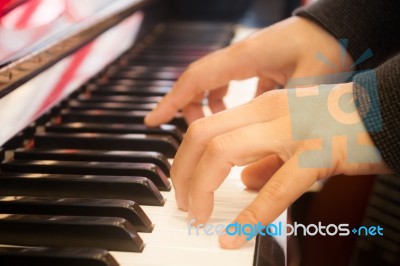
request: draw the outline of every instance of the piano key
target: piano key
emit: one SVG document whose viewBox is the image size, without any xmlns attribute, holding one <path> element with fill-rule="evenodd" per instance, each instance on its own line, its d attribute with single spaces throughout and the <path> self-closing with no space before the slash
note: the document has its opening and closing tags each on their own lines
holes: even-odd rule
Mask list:
<svg viewBox="0 0 400 266">
<path fill-rule="evenodd" d="M 60 115 L 62 122 L 80 122 L 103 123 L 125 123 L 132 124 L 134 123 L 139 124 L 143 124 L 144 119 L 148 112 L 146 111 L 131 111 L 125 112 L 98 110 L 79 111 L 63 110 Z M 178 113 L 169 123 L 175 125 L 183 131 L 186 131 L 188 126 L 182 114 Z"/>
<path fill-rule="evenodd" d="M 147 60 L 146 58 L 137 58 L 136 59 L 134 55 L 124 55 L 120 60 L 121 64 L 126 65 L 128 65 L 134 67 L 138 66 L 151 67 L 177 67 L 182 68 L 187 67 L 189 63 L 192 63 L 189 61 L 184 61 L 186 60 L 178 61 L 170 61 L 174 59 L 173 58 L 172 56 L 169 61 L 164 60 L 160 59 L 160 60 L 155 59 L 151 60 Z M 129 77 L 128 76 L 120 75 L 122 76 L 116 75 L 107 76 L 108 81 L 109 80 L 122 79 L 129 79 Z"/>
<path fill-rule="evenodd" d="M 184 64 L 188 64 L 198 59 L 198 57 L 196 56 L 188 56 L 182 55 L 174 56 L 166 54 L 157 56 L 158 55 L 152 55 L 132 54 L 127 54 L 132 61 L 136 63 L 137 62 L 145 62 L 146 66 L 149 63 L 160 63 L 158 64 L 163 65 L 167 64 L 172 66 Z M 110 77 L 121 77 L 118 72 L 116 72 Z M 121 76 L 124 77 L 124 75 Z"/>
<path fill-rule="evenodd" d="M 165 27 L 164 29 L 164 33 L 174 32 L 179 31 L 177 32 L 181 32 L 185 30 L 187 31 L 204 32 L 217 32 L 221 34 L 226 33 L 233 34 L 233 31 L 234 25 L 231 23 L 218 22 L 218 23 L 202 21 L 191 21 L 190 23 L 184 20 L 182 21 L 176 20 L 178 21 L 169 21 L 164 23 Z"/>
<path fill-rule="evenodd" d="M 199 58 L 208 54 L 208 52 L 199 50 L 193 50 L 181 51 L 173 49 L 171 49 L 167 51 L 167 53 L 172 56 L 175 55 L 195 56 Z M 140 50 L 141 55 L 162 55 L 166 53 L 166 51 L 161 50 L 157 49 L 148 49 L 144 48 L 146 49 Z M 185 68 L 173 67 L 162 67 L 160 68 L 154 67 L 150 69 L 156 72 L 165 70 L 168 71 L 170 70 L 182 73 L 184 69 Z M 138 51 L 132 51 L 134 52 L 132 53 L 136 52 Z M 122 68 L 125 69 L 127 68 Z"/>
<path fill-rule="evenodd" d="M 162 71 L 170 72 L 181 73 L 187 68 L 181 67 L 172 67 L 174 66 L 166 67 L 152 67 L 140 66 L 112 65 L 107 68 L 107 71 L 112 70 L 110 71 L 115 71 L 110 73 L 113 73 L 119 69 L 126 70 L 131 70 L 145 72 L 164 72 Z M 159 80 L 155 79 L 151 81 L 141 80 L 132 80 L 137 83 L 135 84 L 160 85 L 173 85 L 174 81 Z M 141 53 L 145 54 L 147 52 L 151 53 L 156 55 L 157 51 L 141 50 Z M 173 55 L 174 51 L 169 51 L 170 55 Z M 191 52 L 186 52 L 189 53 Z"/>
<path fill-rule="evenodd" d="M 154 87 L 156 88 L 161 87 L 161 88 L 165 87 L 170 88 L 174 85 L 175 81 L 165 80 L 144 80 L 136 79 L 138 80 L 132 79 L 119 79 L 107 80 L 107 76 L 106 75 L 94 81 L 94 83 L 87 86 L 86 90 L 92 90 L 92 87 L 103 86 L 123 86 L 133 88 L 139 87 L 140 88 Z M 129 69 L 128 66 L 127 69 Z"/>
<path fill-rule="evenodd" d="M 179 145 L 171 136 L 165 135 L 135 134 L 116 134 L 94 133 L 75 133 L 71 134 L 59 133 L 39 133 L 34 136 L 35 148 L 70 149 L 111 150 L 145 151 L 154 151 L 163 153 L 168 157 L 174 157 L 175 154 Z"/>
<path fill-rule="evenodd" d="M 166 246 L 167 247 L 155 246 L 146 246 L 142 253 L 139 254 L 126 252 L 121 252 L 111 251 L 111 253 L 120 265 L 129 266 L 157 266 L 161 265 L 166 266 L 186 266 L 188 265 L 193 266 L 216 265 L 235 265 L 246 266 L 244 265 L 252 266 L 253 254 L 252 249 L 248 248 L 240 251 L 236 250 L 226 250 L 216 247 L 215 250 L 207 250 L 191 249 L 188 242 L 187 248 L 178 248 Z M 218 241 L 216 238 L 214 241 Z"/>
<path fill-rule="evenodd" d="M 167 86 L 161 87 L 150 86 L 146 87 L 142 86 L 142 87 L 137 86 L 117 85 L 102 85 L 97 87 L 91 86 L 87 91 L 92 95 L 97 95 L 102 96 L 100 95 L 109 96 L 117 95 L 138 96 L 163 96 L 170 91 L 171 87 Z"/>
<path fill-rule="evenodd" d="M 109 217 L 68 216 L 27 215 L 10 215 L 0 219 L 0 243 L 8 245 L 35 246 L 64 247 L 92 247 L 118 251 L 141 252 L 145 248 L 142 240 L 132 225 L 124 219 Z"/>
<path fill-rule="evenodd" d="M 144 51 L 156 51 L 168 53 L 171 51 L 193 52 L 205 53 L 207 54 L 220 48 L 218 45 L 212 45 L 206 46 L 198 44 L 192 43 L 194 44 L 173 44 L 169 43 L 165 44 L 153 43 L 154 44 L 150 44 L 145 47 Z"/>
<path fill-rule="evenodd" d="M 85 248 L 54 248 L 32 247 L 13 247 L 9 246 L 7 247 L 0 247 L 0 265 L 20 266 L 24 266 L 28 265 L 33 266 L 69 266 L 73 265 L 86 266 L 120 266 L 111 255 L 105 249 Z"/>
<path fill-rule="evenodd" d="M 149 73 L 143 72 L 142 73 L 134 70 L 120 70 L 120 71 L 110 74 L 112 80 L 113 77 L 122 78 L 126 78 L 144 80 L 155 80 L 153 79 L 160 80 L 167 80 L 176 81 L 180 75 L 180 73 L 163 71 L 164 72 L 153 72 Z"/>
<path fill-rule="evenodd" d="M 103 123 L 115 123 L 138 124 L 143 124 L 144 118 L 149 112 L 143 111 L 130 111 L 126 112 L 110 111 L 101 110 L 79 111 L 63 110 L 60 115 L 62 122 L 80 122 Z M 176 126 L 183 131 L 186 131 L 188 126 L 182 114 L 178 113 L 169 123 Z"/>
<path fill-rule="evenodd" d="M 77 122 L 75 123 L 63 123 L 59 124 L 51 123 L 46 124 L 45 129 L 46 132 L 69 133 L 105 133 L 128 134 L 139 134 L 162 135 L 169 135 L 175 139 L 179 143 L 181 143 L 183 139 L 183 135 L 182 131 L 178 129 L 175 125 L 164 124 L 159 127 L 147 127 L 142 124 L 108 124 L 106 128 L 103 124 L 97 123 L 84 123 Z"/>
<path fill-rule="evenodd" d="M 134 67 L 125 67 L 117 69 L 109 69 L 105 74 L 112 77 L 125 77 L 130 79 L 151 81 L 154 80 L 161 80 L 176 81 L 181 74 L 181 72 L 163 69 L 163 67 Z M 151 56 L 154 54 L 148 54 L 144 56 Z M 192 55 L 187 55 L 188 57 Z M 181 69 L 183 68 L 178 68 Z"/>
<path fill-rule="evenodd" d="M 113 102 L 97 103 L 85 103 L 78 101 L 73 100 L 68 103 L 68 109 L 76 111 L 87 110 L 97 109 L 98 110 L 124 111 L 132 111 L 136 110 L 149 111 L 153 110 L 157 105 L 158 104 L 152 103 L 140 103 L 142 104 L 136 103 L 117 103 Z M 95 93 L 99 95 L 104 95 L 111 94 L 107 90 L 106 93 Z"/>
<path fill-rule="evenodd" d="M 72 198 L 118 199 L 131 200 L 141 205 L 163 206 L 165 202 L 163 197 L 153 183 L 148 179 L 143 177 L 127 176 L 102 176 L 80 175 L 51 174 L 29 173 L 10 173 L 2 172 L 0 175 L 0 195 L 7 196 L 51 197 Z"/>
<path fill-rule="evenodd" d="M 145 177 L 152 181 L 156 185 L 159 190 L 167 191 L 170 190 L 171 186 L 166 176 L 158 166 L 150 163 L 132 163 L 110 162 L 92 162 L 70 161 L 35 160 L 31 161 L 19 160 L 10 160 L 2 163 L 0 167 L 3 172 L 30 173 L 62 174 L 73 175 L 94 175 L 137 176 Z"/>
<path fill-rule="evenodd" d="M 70 161 L 86 161 L 109 162 L 133 162 L 140 163 L 138 162 L 151 163 L 157 165 L 162 170 L 166 176 L 169 176 L 169 172 L 171 166 L 166 157 L 162 154 L 157 152 L 133 151 L 113 151 L 91 150 L 58 149 L 31 149 L 19 148 L 14 151 L 14 159 L 19 160 L 47 160 Z"/>
<path fill-rule="evenodd" d="M 107 102 L 128 103 L 139 103 L 137 104 L 146 103 L 157 103 L 161 101 L 163 97 L 159 96 L 146 96 L 148 97 L 140 96 L 97 96 L 81 95 L 76 98 L 76 99 L 81 102 L 91 102 L 96 103 Z"/>
<path fill-rule="evenodd" d="M 6 150 L 13 149 L 20 147 L 21 147 L 24 145 L 24 141 L 26 138 L 25 134 L 23 132 L 19 132 L 5 143 L 1 146 Z"/>
<path fill-rule="evenodd" d="M 132 201 L 125 200 L 107 199 L 68 198 L 54 198 L 32 197 L 8 197 L 4 198 L 0 198 L 0 213 L 15 214 L 26 214 L 72 216 L 84 216 L 107 217 L 118 217 L 126 220 L 133 225 L 138 232 L 151 232 L 153 229 L 153 224 L 138 204 Z"/>
</svg>

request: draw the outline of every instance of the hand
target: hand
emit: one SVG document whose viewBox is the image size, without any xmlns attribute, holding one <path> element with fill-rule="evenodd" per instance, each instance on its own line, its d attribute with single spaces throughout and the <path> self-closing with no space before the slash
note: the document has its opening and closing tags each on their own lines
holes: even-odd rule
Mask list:
<svg viewBox="0 0 400 266">
<path fill-rule="evenodd" d="M 338 41 L 335 38 L 314 23 L 300 17 L 292 17 L 263 30 L 252 36 L 242 41 L 204 57 L 190 65 L 170 91 L 159 104 L 145 119 L 145 124 L 149 126 L 157 126 L 170 120 L 181 108 L 189 124 L 199 118 L 204 116 L 201 103 L 207 93 L 209 108 L 214 114 L 225 109 L 223 98 L 227 92 L 227 85 L 232 80 L 239 80 L 257 76 L 259 81 L 256 95 L 260 95 L 264 92 L 273 89 L 278 85 L 284 86 L 290 78 L 316 76 L 349 70 L 353 61 L 349 54 L 345 56 L 343 64 Z M 335 68 L 316 58 L 317 52 L 322 54 L 338 67 Z"/>
<path fill-rule="evenodd" d="M 286 209 L 316 181 L 338 174 L 353 175 L 390 173 L 389 169 L 382 161 L 379 154 L 367 132 L 356 109 L 352 93 L 353 83 L 335 85 L 312 87 L 299 90 L 292 89 L 274 90 L 261 95 L 247 104 L 200 119 L 191 124 L 175 158 L 171 171 L 171 178 L 176 191 L 176 199 L 179 208 L 189 212 L 189 220 L 195 219 L 196 224 L 203 224 L 207 222 L 212 213 L 214 192 L 221 184 L 229 173 L 232 166 L 240 166 L 249 165 L 243 173 L 243 181 L 250 187 L 261 190 L 255 200 L 235 218 L 239 224 L 256 224 L 260 222 L 264 225 L 272 222 L 280 213 Z M 222 248 L 238 248 L 246 242 L 245 236 L 232 236 L 224 235 L 219 238 Z"/>
</svg>

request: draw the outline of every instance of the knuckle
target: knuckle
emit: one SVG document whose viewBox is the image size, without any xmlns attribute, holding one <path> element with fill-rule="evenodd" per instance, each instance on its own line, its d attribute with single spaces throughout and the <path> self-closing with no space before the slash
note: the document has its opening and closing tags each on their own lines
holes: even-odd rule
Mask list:
<svg viewBox="0 0 400 266">
<path fill-rule="evenodd" d="M 253 209 L 247 208 L 241 212 L 238 218 L 238 220 L 243 221 L 250 224 L 256 224 L 261 221 L 257 214 Z"/>
<path fill-rule="evenodd" d="M 260 112 L 266 113 L 266 112 L 270 113 L 272 109 L 273 110 L 282 115 L 285 114 L 289 114 L 288 99 L 286 93 L 282 90 L 277 89 L 273 89 L 265 92 L 260 95 L 252 100 L 254 107 L 260 110 Z M 265 107 L 268 106 L 268 108 Z"/>
<path fill-rule="evenodd" d="M 276 89 L 272 90 L 270 90 L 264 93 L 262 96 L 267 99 L 271 100 L 272 104 L 273 103 L 277 100 L 279 100 L 286 97 L 284 90 Z"/>
<path fill-rule="evenodd" d="M 205 132 L 207 130 L 209 123 L 207 118 L 201 118 L 195 121 L 189 126 L 185 136 L 185 138 L 189 140 L 189 141 L 200 140 L 206 135 Z"/>
<path fill-rule="evenodd" d="M 269 202 L 269 201 L 276 202 L 281 202 L 285 201 L 286 197 L 285 198 L 286 193 L 287 195 L 288 189 L 287 185 L 283 182 L 279 180 L 270 180 L 267 184 L 261 191 L 259 195 L 263 200 Z"/>
<path fill-rule="evenodd" d="M 220 156 L 226 153 L 226 152 L 232 144 L 231 137 L 230 139 L 229 135 L 223 135 L 215 137 L 208 143 L 206 151 L 208 151 L 206 152 L 213 156 Z"/>
</svg>

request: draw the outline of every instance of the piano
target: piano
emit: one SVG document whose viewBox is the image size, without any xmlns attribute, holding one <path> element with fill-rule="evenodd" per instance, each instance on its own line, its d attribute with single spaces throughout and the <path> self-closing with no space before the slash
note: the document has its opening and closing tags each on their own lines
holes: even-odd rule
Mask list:
<svg viewBox="0 0 400 266">
<path fill-rule="evenodd" d="M 286 265 L 286 240 L 284 236 L 272 237 L 258 237 L 239 250 L 223 250 L 218 246 L 217 235 L 191 234 L 185 214 L 176 208 L 173 189 L 168 178 L 170 165 L 188 126 L 180 113 L 169 123 L 153 129 L 143 126 L 143 118 L 170 88 L 188 64 L 206 54 L 230 44 L 235 32 L 235 25 L 230 23 L 175 20 L 171 13 L 171 2 L 164 0 L 118 0 L 112 1 L 32 0 L 28 1 L 10 1 L 8 9 L 3 10 L 0 26 L 0 113 L 0 160 L 0 265 L 77 265 L 82 266 L 175 265 Z M 228 179 L 217 192 L 215 208 L 210 223 L 227 225 L 255 196 L 256 192 L 246 191 L 240 180 L 240 168 L 234 168 Z M 286 212 L 275 221 L 286 224 Z"/>
</svg>

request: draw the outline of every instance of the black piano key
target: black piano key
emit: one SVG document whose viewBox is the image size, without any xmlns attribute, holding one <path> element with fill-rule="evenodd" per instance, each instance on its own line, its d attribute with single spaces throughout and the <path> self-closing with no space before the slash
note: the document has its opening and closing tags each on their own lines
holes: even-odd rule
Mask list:
<svg viewBox="0 0 400 266">
<path fill-rule="evenodd" d="M 68 103 L 68 109 L 76 111 L 87 110 L 91 110 L 95 109 L 100 110 L 123 111 L 132 111 L 136 110 L 149 111 L 153 110 L 157 105 L 156 103 L 117 103 L 113 102 L 97 103 L 86 103 L 74 100 L 73 100 Z M 106 95 L 108 93 L 106 93 L 102 95 Z"/>
<path fill-rule="evenodd" d="M 170 61 L 148 60 L 144 58 L 136 58 L 132 55 L 125 55 L 125 56 L 121 58 L 121 64 L 133 67 L 141 66 L 148 67 L 175 67 L 184 68 L 188 66 L 191 61 L 176 61 L 174 62 Z M 130 77 L 129 76 L 121 75 L 109 75 L 111 76 L 107 76 L 107 80 L 124 79 L 129 79 Z"/>
<path fill-rule="evenodd" d="M 69 266 L 73 265 L 82 266 L 120 266 L 111 255 L 105 249 L 85 248 L 54 248 L 32 247 L 12 247 L 0 247 L 0 265 L 9 266 Z"/>
<path fill-rule="evenodd" d="M 88 90 L 89 93 L 94 96 L 98 95 L 99 96 L 115 96 L 119 95 L 134 96 L 163 96 L 170 91 L 171 87 L 167 86 L 163 87 L 140 87 L 136 86 L 136 87 L 124 85 L 102 85 L 97 87 L 91 86 Z"/>
<path fill-rule="evenodd" d="M 125 219 L 133 225 L 138 232 L 151 232 L 153 228 L 153 225 L 150 220 L 138 204 L 132 201 L 125 200 L 109 199 L 65 198 L 23 197 L 10 197 L 0 199 L 0 213 L 13 214 L 26 214 L 72 216 L 84 216 L 107 217 L 117 217 Z"/>
<path fill-rule="evenodd" d="M 165 23 L 165 28 L 164 32 L 167 33 L 172 31 L 173 32 L 177 32 L 175 31 L 181 32 L 185 30 L 188 31 L 194 31 L 199 32 L 203 31 L 208 32 L 218 32 L 222 34 L 227 32 L 231 33 L 232 32 L 234 28 L 234 24 L 230 23 L 218 22 L 219 23 L 200 21 L 192 21 L 189 23 L 186 21 L 169 21 Z"/>
<path fill-rule="evenodd" d="M 156 55 L 162 55 L 166 53 L 173 56 L 175 55 L 194 56 L 198 58 L 205 56 L 208 52 L 206 51 L 197 50 L 192 50 L 180 51 L 175 49 L 171 49 L 167 51 L 163 50 L 155 49 L 148 49 L 144 49 L 139 52 L 143 55 L 151 55 L 149 54 Z M 176 68 L 160 67 L 162 68 L 152 67 L 154 68 L 149 68 L 150 70 L 149 71 L 159 72 L 160 71 L 171 71 L 171 70 L 175 72 L 182 73 L 184 70 L 184 68 L 174 67 Z M 133 69 L 128 67 L 126 68 L 122 68 L 125 69 Z M 136 67 L 132 68 L 136 70 Z"/>
<path fill-rule="evenodd" d="M 98 96 L 80 95 L 75 99 L 81 102 L 96 103 L 112 102 L 123 103 L 134 103 L 132 104 L 139 103 L 137 104 L 146 103 L 157 103 L 161 101 L 162 97 L 160 96 L 150 96 L 146 97 L 138 96 Z"/>
<path fill-rule="evenodd" d="M 146 111 L 126 111 L 128 112 L 117 111 L 95 110 L 81 111 L 63 110 L 60 115 L 62 122 L 80 122 L 103 123 L 116 123 L 139 124 L 143 124 L 144 119 L 148 112 Z M 188 126 L 182 114 L 178 113 L 169 123 L 175 125 L 183 131 L 186 131 Z"/>
<path fill-rule="evenodd" d="M 10 245 L 33 246 L 64 247 L 88 247 L 99 248 L 118 251 L 141 252 L 144 247 L 144 243 L 132 225 L 124 219 L 120 218 L 106 217 L 70 216 L 20 215 L 11 215 L 0 220 L 0 243 Z"/>
<path fill-rule="evenodd" d="M 0 174 L 0 195 L 8 196 L 51 197 L 74 198 L 120 199 L 131 200 L 143 205 L 163 206 L 165 201 L 159 190 L 155 186 L 149 179 L 143 177 L 127 176 L 103 176 L 52 174 L 12 173 L 3 173 Z"/>
<path fill-rule="evenodd" d="M 170 71 L 151 72 L 147 72 L 135 70 L 118 70 L 120 71 L 116 71 L 113 73 L 111 72 L 107 73 L 111 78 L 111 79 L 115 77 L 120 78 L 138 79 L 141 80 L 165 80 L 176 81 L 179 77 L 181 73 Z"/>
<path fill-rule="evenodd" d="M 176 81 L 182 73 L 182 69 L 184 69 L 180 67 L 167 69 L 166 67 L 144 67 L 135 66 L 137 67 L 132 67 L 126 66 L 128 67 L 112 68 L 107 69 L 105 74 L 109 76 L 126 77 L 130 79 L 149 81 L 149 84 L 153 80 L 159 80 Z M 154 56 L 154 53 L 145 54 L 141 53 L 141 56 Z M 164 55 L 158 54 L 162 57 Z M 188 56 L 193 56 L 191 55 L 185 55 Z M 178 69 L 178 71 L 175 70 Z"/>
<path fill-rule="evenodd" d="M 167 191 L 171 189 L 171 185 L 166 176 L 158 166 L 150 163 L 132 163 L 110 162 L 92 162 L 70 161 L 35 160 L 31 161 L 19 160 L 13 160 L 9 161 L 5 161 L 0 165 L 2 172 L 27 173 L 65 174 L 70 175 L 91 175 L 140 176 L 145 177 L 152 181 L 156 185 L 159 190 Z"/>
<path fill-rule="evenodd" d="M 119 150 L 142 151 L 154 151 L 163 153 L 168 157 L 174 157 L 179 145 L 171 136 L 165 135 L 135 134 L 114 134 L 92 133 L 76 133 L 72 134 L 50 133 L 49 132 L 36 134 L 34 140 L 36 149 L 37 148 L 68 149 L 80 149 L 103 150 Z"/>
<path fill-rule="evenodd" d="M 163 55 L 150 55 L 132 54 L 128 54 L 128 55 L 133 62 L 143 62 L 147 65 L 149 63 L 156 63 L 161 66 L 168 65 L 175 66 L 175 65 L 179 66 L 183 64 L 188 64 L 192 62 L 197 60 L 198 58 L 197 56 L 193 56 L 177 55 L 179 56 L 168 55 L 167 53 Z M 116 72 L 110 77 L 124 77 L 124 75 L 120 75 L 118 74 L 120 73 Z"/>
<path fill-rule="evenodd" d="M 75 123 L 63 123 L 59 124 L 49 123 L 45 126 L 45 132 L 72 133 L 101 133 L 124 134 L 139 134 L 162 135 L 168 135 L 172 137 L 179 143 L 181 143 L 183 139 L 183 135 L 182 131 L 178 129 L 175 125 L 164 124 L 159 127 L 147 127 L 142 124 L 108 124 L 106 128 L 103 124 L 97 123 L 84 123 L 77 122 Z"/>
<path fill-rule="evenodd" d="M 206 54 L 212 52 L 221 48 L 220 46 L 216 45 L 208 45 L 206 46 L 198 44 L 166 44 L 152 43 L 154 44 L 150 44 L 145 47 L 144 51 L 154 51 L 168 53 L 172 51 L 193 52 Z"/>
<path fill-rule="evenodd" d="M 20 132 L 18 133 L 6 142 L 4 143 L 2 147 L 7 150 L 12 149 L 13 149 L 24 146 L 24 142 L 26 138 L 25 134 L 22 132 Z"/>
<path fill-rule="evenodd" d="M 175 82 L 176 81 L 162 80 L 143 80 L 137 79 L 139 80 L 131 79 L 119 79 L 107 80 L 107 75 L 105 72 L 104 76 L 92 84 L 88 84 L 88 88 L 94 85 L 123 85 L 135 87 L 137 86 L 144 87 L 142 86 L 151 87 L 172 87 Z M 134 67 L 128 66 L 112 66 L 108 68 L 108 71 L 116 71 L 122 68 L 128 70 L 132 69 L 145 68 L 149 68 L 145 66 L 132 66 Z M 169 69 L 175 71 L 183 71 L 183 68 L 168 67 L 164 67 L 159 69 Z"/>
<path fill-rule="evenodd" d="M 46 160 L 69 161 L 86 161 L 109 162 L 138 162 L 151 163 L 157 165 L 163 171 L 166 176 L 169 176 L 169 172 L 171 166 L 166 157 L 162 154 L 157 152 L 133 151 L 112 151 L 90 150 L 59 149 L 30 149 L 20 148 L 14 151 L 14 159 L 19 160 Z"/>
<path fill-rule="evenodd" d="M 181 67 L 152 67 L 140 66 L 114 65 L 107 68 L 107 72 L 106 73 L 114 73 L 118 71 L 119 70 L 131 70 L 133 71 L 146 73 L 149 72 L 168 72 L 180 74 L 187 68 Z M 132 80 L 130 81 L 134 81 L 136 85 L 148 85 L 165 86 L 169 86 L 173 85 L 174 81 L 160 80 L 155 79 L 150 81 L 148 80 Z M 145 50 L 141 50 L 140 53 L 145 54 L 147 53 L 156 54 L 161 52 Z M 169 51 L 170 56 L 171 55 L 175 54 L 174 53 L 173 51 Z M 186 52 L 186 54 L 190 54 L 190 53 L 194 54 L 196 52 Z M 180 52 L 181 54 L 185 54 L 185 52 Z M 180 51 L 176 51 L 177 54 Z"/>
</svg>

